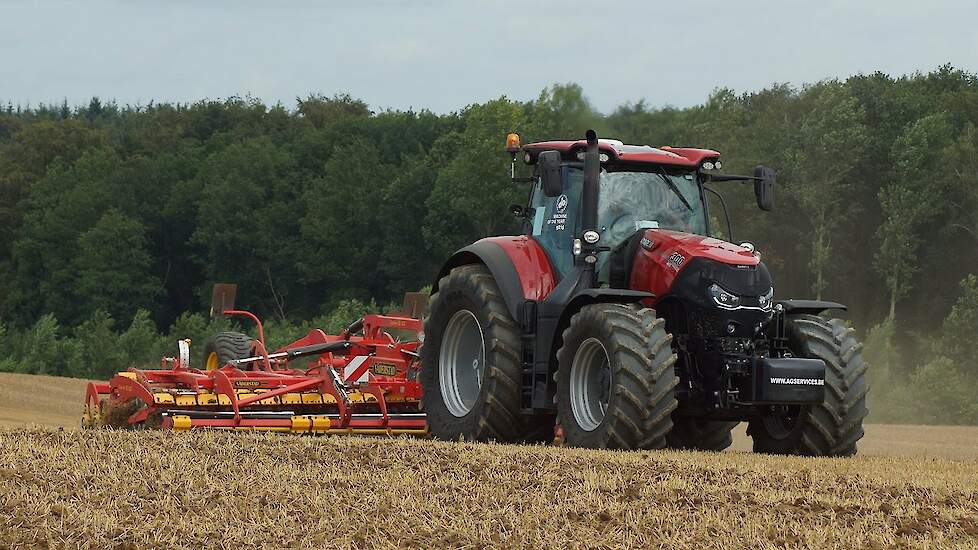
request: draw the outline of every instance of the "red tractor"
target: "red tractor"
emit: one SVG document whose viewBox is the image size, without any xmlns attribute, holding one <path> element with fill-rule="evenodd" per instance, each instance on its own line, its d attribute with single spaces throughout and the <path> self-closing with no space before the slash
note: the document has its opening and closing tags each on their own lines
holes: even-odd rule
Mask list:
<svg viewBox="0 0 978 550">
<path fill-rule="evenodd" d="M 717 194 L 708 184 L 731 181 L 753 182 L 758 207 L 769 211 L 773 206 L 775 171 L 758 165 L 753 176 L 723 175 L 718 152 L 704 149 L 636 146 L 599 138 L 589 130 L 585 140 L 532 143 L 521 147 L 516 133 L 506 138 L 513 161 L 513 181 L 530 184 L 529 204 L 512 208 L 523 221 L 523 235 L 485 238 L 454 253 L 440 270 L 430 296 L 420 374 L 429 431 L 438 438 L 530 442 L 551 440 L 558 425 L 568 445 L 597 448 L 641 449 L 672 448 L 722 450 L 731 444 L 733 427 L 745 420 L 757 452 L 827 456 L 853 456 L 866 414 L 866 367 L 851 328 L 824 313 L 846 307 L 838 303 L 812 300 L 775 300 L 770 273 L 750 243 L 736 245 L 711 237 L 706 193 Z M 533 168 L 533 177 L 515 178 L 517 156 Z"/>
</svg>

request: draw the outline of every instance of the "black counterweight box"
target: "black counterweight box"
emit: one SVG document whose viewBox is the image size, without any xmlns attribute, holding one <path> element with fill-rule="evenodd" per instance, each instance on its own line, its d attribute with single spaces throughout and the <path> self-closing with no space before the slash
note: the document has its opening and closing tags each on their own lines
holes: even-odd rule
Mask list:
<svg viewBox="0 0 978 550">
<path fill-rule="evenodd" d="M 763 404 L 820 404 L 824 401 L 825 381 L 825 363 L 818 359 L 792 358 L 756 358 L 753 365 L 754 381 L 754 403 Z"/>
</svg>

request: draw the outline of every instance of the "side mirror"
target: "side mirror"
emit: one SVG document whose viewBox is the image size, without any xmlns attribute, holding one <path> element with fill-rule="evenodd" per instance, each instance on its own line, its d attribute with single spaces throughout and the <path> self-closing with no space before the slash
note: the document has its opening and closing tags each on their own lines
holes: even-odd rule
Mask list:
<svg viewBox="0 0 978 550">
<path fill-rule="evenodd" d="M 562 194 L 562 183 L 560 165 L 561 159 L 559 151 L 544 151 L 538 154 L 537 163 L 539 174 L 542 180 L 544 194 L 548 197 L 554 197 Z"/>
<path fill-rule="evenodd" d="M 775 192 L 776 174 L 773 169 L 758 165 L 754 171 L 754 187 L 757 205 L 761 210 L 770 211 L 773 209 L 775 200 L 774 198 Z"/>
</svg>

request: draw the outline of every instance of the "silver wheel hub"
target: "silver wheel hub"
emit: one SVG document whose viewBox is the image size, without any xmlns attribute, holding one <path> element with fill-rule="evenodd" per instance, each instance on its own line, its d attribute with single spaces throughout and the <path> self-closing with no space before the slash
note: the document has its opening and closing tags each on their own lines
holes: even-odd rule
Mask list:
<svg viewBox="0 0 978 550">
<path fill-rule="evenodd" d="M 594 431 L 604 420 L 611 394 L 611 375 L 609 354 L 601 342 L 595 338 L 587 338 L 578 348 L 573 359 L 569 375 L 569 398 L 572 414 L 578 425 L 585 431 Z"/>
<path fill-rule="evenodd" d="M 449 412 L 457 417 L 465 416 L 475 404 L 479 396 L 486 367 L 486 356 L 484 336 L 480 323 L 471 311 L 463 309 L 454 313 L 447 324 L 441 345 L 439 356 L 439 373 L 440 387 L 443 399 Z"/>
</svg>

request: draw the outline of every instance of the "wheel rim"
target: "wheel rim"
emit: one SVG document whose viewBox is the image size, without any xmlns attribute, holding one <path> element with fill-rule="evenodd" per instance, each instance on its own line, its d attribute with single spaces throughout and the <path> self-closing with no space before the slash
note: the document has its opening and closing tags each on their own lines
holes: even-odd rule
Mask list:
<svg viewBox="0 0 978 550">
<path fill-rule="evenodd" d="M 211 371 L 217 370 L 219 367 L 219 360 L 217 352 L 211 352 L 206 359 L 206 370 Z"/>
<path fill-rule="evenodd" d="M 439 375 L 442 397 L 450 413 L 457 417 L 462 417 L 469 413 L 477 401 L 481 388 L 486 365 L 486 355 L 483 331 L 477 318 L 470 310 L 462 309 L 453 314 L 448 323 L 442 341 L 439 359 Z"/>
<path fill-rule="evenodd" d="M 580 428 L 586 431 L 593 431 L 603 422 L 607 410 L 611 392 L 611 375 L 609 354 L 601 342 L 595 338 L 590 338 L 582 342 L 575 354 L 571 367 L 569 386 L 569 399 L 573 416 Z"/>
<path fill-rule="evenodd" d="M 762 421 L 768 434 L 775 439 L 782 440 L 788 438 L 793 434 L 800 424 L 800 419 L 802 415 L 802 410 L 800 406 L 783 406 L 772 410 L 770 414 L 763 417 Z"/>
</svg>

